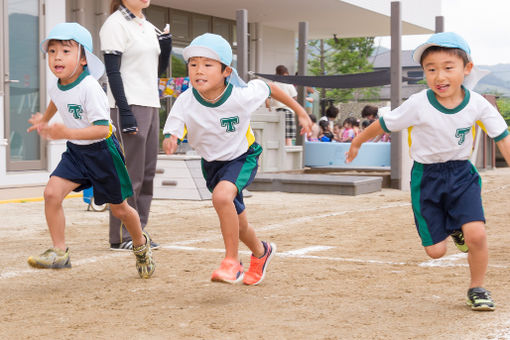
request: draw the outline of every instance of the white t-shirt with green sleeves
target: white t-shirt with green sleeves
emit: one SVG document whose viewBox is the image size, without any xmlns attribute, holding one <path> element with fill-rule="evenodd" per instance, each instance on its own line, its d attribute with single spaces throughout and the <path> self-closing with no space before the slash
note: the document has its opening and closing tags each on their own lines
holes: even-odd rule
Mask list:
<svg viewBox="0 0 510 340">
<path fill-rule="evenodd" d="M 477 121 L 481 122 L 488 135 L 498 141 L 508 135 L 507 124 L 495 107 L 479 94 L 468 90 L 464 88 L 465 96 L 461 104 L 453 109 L 447 109 L 438 102 L 432 90 L 424 90 L 412 96 L 396 109 L 386 113 L 379 119 L 382 127 L 386 132 L 397 131 L 411 127 L 410 135 L 411 145 L 410 152 L 413 159 L 418 162 L 425 164 L 440 163 L 452 160 L 468 160 L 472 152 L 474 136 L 473 127 Z"/>
<path fill-rule="evenodd" d="M 49 89 L 48 93 L 51 99 L 56 106 L 65 126 L 69 128 L 77 129 L 86 128 L 95 125 L 111 125 L 110 116 L 110 111 L 106 94 L 96 79 L 94 78 L 85 70 L 73 83 L 66 85 L 61 85 L 57 82 Z M 95 143 L 104 139 L 96 140 L 70 140 L 73 144 L 86 145 Z"/>
<path fill-rule="evenodd" d="M 270 87 L 264 82 L 257 79 L 249 82 L 247 87 L 235 87 L 229 84 L 223 96 L 214 104 L 205 101 L 195 89 L 189 88 L 178 97 L 170 111 L 165 124 L 163 133 L 174 135 L 182 140 L 187 133 L 187 138 L 190 145 L 199 155 L 207 161 L 226 161 L 235 159 L 247 151 L 249 147 L 256 140 L 250 125 L 251 114 L 270 96 Z"/>
</svg>

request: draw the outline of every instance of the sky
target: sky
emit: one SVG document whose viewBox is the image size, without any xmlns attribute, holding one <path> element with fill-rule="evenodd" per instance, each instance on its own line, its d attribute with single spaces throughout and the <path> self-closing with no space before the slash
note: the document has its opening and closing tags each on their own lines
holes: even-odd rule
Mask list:
<svg viewBox="0 0 510 340">
<path fill-rule="evenodd" d="M 505 63 L 510 64 L 510 0 L 442 0 L 442 14 L 444 17 L 445 31 L 452 31 L 461 35 L 468 43 L 471 49 L 471 53 L 474 63 L 480 65 L 493 65 L 501 63 Z M 419 45 L 426 41 L 429 35 L 420 36 L 404 36 L 402 39 L 402 49 L 407 50 L 413 50 Z M 376 47 L 379 43 L 385 47 L 390 47 L 390 37 L 382 37 L 376 39 Z"/>
</svg>

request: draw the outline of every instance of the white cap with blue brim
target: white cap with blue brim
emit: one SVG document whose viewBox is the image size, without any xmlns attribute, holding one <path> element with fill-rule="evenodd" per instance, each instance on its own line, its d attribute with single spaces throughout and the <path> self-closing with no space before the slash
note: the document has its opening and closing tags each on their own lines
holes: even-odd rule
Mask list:
<svg viewBox="0 0 510 340">
<path fill-rule="evenodd" d="M 413 56 L 414 61 L 421 65 L 421 57 L 424 51 L 428 48 L 434 46 L 449 48 L 457 48 L 463 50 L 467 55 L 469 61 L 472 62 L 471 51 L 467 42 L 458 34 L 451 32 L 444 32 L 440 33 L 437 33 L 431 36 L 426 42 L 415 49 Z M 487 75 L 489 71 L 480 69 L 475 66 L 471 70 L 470 74 L 465 77 L 463 85 L 469 89 L 473 89 L 481 78 Z"/>
<path fill-rule="evenodd" d="M 40 47 L 43 53 L 47 53 L 48 44 L 50 40 L 59 40 L 64 41 L 69 40 L 73 40 L 84 47 L 87 63 L 87 68 L 90 74 L 96 79 L 101 78 L 105 71 L 105 66 L 99 58 L 93 54 L 93 48 L 92 37 L 89 31 L 78 23 L 59 23 L 51 30 L 46 39 L 41 42 Z"/>
<path fill-rule="evenodd" d="M 232 55 L 232 50 L 230 44 L 224 38 L 219 35 L 209 33 L 205 33 L 195 38 L 183 51 L 183 56 L 186 62 L 188 62 L 189 58 L 196 57 L 206 57 L 220 62 L 223 64 L 232 68 L 232 73 L 227 79 L 228 82 L 235 86 L 242 87 L 246 87 L 247 85 L 239 76 L 236 69 L 231 66 L 233 56 Z"/>
</svg>

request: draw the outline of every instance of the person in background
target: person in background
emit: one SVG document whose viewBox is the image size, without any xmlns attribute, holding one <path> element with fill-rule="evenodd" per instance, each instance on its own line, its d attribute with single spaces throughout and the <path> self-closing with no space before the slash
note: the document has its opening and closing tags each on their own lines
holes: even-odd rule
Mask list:
<svg viewBox="0 0 510 340">
<path fill-rule="evenodd" d="M 304 107 L 308 114 L 313 114 L 314 97 L 313 95 L 315 91 L 316 90 L 312 87 L 307 86 L 306 88 L 305 105 Z"/>
<path fill-rule="evenodd" d="M 321 130 L 319 134 L 319 141 L 324 142 L 329 142 L 333 141 L 334 137 L 334 135 L 331 131 L 329 127 L 329 123 L 327 121 L 323 120 L 319 121 L 319 126 Z"/>
<path fill-rule="evenodd" d="M 378 119 L 378 108 L 377 106 L 369 105 L 365 105 L 362 110 L 361 113 L 361 117 L 371 122 L 372 122 Z"/>
<path fill-rule="evenodd" d="M 353 140 L 355 136 L 355 132 L 353 126 L 353 117 L 349 117 L 344 120 L 343 125 L 343 130 L 342 135 L 340 141 L 348 143 L 352 141 Z"/>
<path fill-rule="evenodd" d="M 296 132 L 295 112 L 289 107 L 283 103 L 272 98 L 267 100 L 266 101 L 266 106 L 274 109 L 278 112 L 285 112 L 285 145 L 289 146 L 295 144 Z M 278 82 L 272 83 L 277 86 L 288 95 L 295 100 L 297 99 L 297 91 L 294 85 Z M 288 76 L 289 72 L 287 68 L 283 65 L 278 65 L 275 71 L 276 75 L 284 76 Z"/>
<path fill-rule="evenodd" d="M 334 141 L 339 142 L 341 142 L 342 134 L 344 129 L 343 128 L 343 124 L 339 122 L 335 122 L 333 130 L 334 140 Z"/>
<path fill-rule="evenodd" d="M 321 131 L 321 130 L 318 124 L 317 123 L 317 119 L 314 114 L 309 114 L 309 116 L 313 124 L 311 128 L 311 134 L 309 138 L 308 136 L 308 141 L 312 141 L 316 142 L 319 141 L 319 135 Z"/>
<path fill-rule="evenodd" d="M 325 116 L 323 116 L 318 120 L 321 121 L 327 121 L 329 125 L 329 129 L 333 131 L 335 119 L 336 120 L 339 113 L 339 109 L 331 102 L 329 107 L 326 110 Z"/>
<path fill-rule="evenodd" d="M 153 185 L 159 148 L 159 106 L 158 75 L 164 72 L 168 66 L 171 49 L 171 37 L 167 31 L 162 32 L 147 21 L 142 10 L 150 6 L 150 0 L 111 0 L 111 15 L 107 18 L 100 31 L 101 49 L 104 55 L 108 84 L 108 95 L 112 120 L 120 132 L 120 139 L 125 153 L 127 169 L 132 182 L 134 194 L 127 202 L 138 211 L 143 229 L 147 226 L 153 194 Z M 121 221 L 110 213 L 110 230 L 109 234 L 110 250 L 132 250 L 132 240 Z M 153 249 L 158 248 L 159 244 L 152 242 Z"/>
</svg>

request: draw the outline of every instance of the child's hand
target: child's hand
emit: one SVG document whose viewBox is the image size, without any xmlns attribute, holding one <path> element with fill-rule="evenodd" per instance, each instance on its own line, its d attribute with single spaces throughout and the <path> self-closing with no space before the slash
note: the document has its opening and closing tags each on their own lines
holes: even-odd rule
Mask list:
<svg viewBox="0 0 510 340">
<path fill-rule="evenodd" d="M 163 141 L 162 145 L 164 152 L 168 155 L 175 153 L 175 152 L 177 149 L 178 144 L 177 141 L 177 137 L 173 135 L 172 134 L 169 138 L 165 138 Z"/>
<path fill-rule="evenodd" d="M 307 138 L 311 136 L 313 123 L 310 118 L 308 114 L 304 114 L 306 115 L 300 115 L 298 118 L 300 127 L 301 126 L 302 127 L 300 133 L 301 135 L 306 134 Z"/>
<path fill-rule="evenodd" d="M 360 146 L 356 143 L 351 143 L 351 145 L 349 149 L 345 154 L 345 162 L 348 163 L 352 162 L 354 160 L 358 153 Z"/>
<path fill-rule="evenodd" d="M 67 128 L 64 124 L 60 123 L 54 123 L 50 125 L 46 124 L 40 124 L 38 131 L 41 136 L 46 139 L 53 140 L 66 139 L 70 139 L 69 136 L 69 128 Z"/>
<path fill-rule="evenodd" d="M 34 114 L 32 114 L 28 121 L 32 126 L 30 126 L 27 130 L 29 133 L 35 130 L 38 130 L 38 128 L 42 121 L 43 116 L 41 113 L 37 112 Z"/>
</svg>

